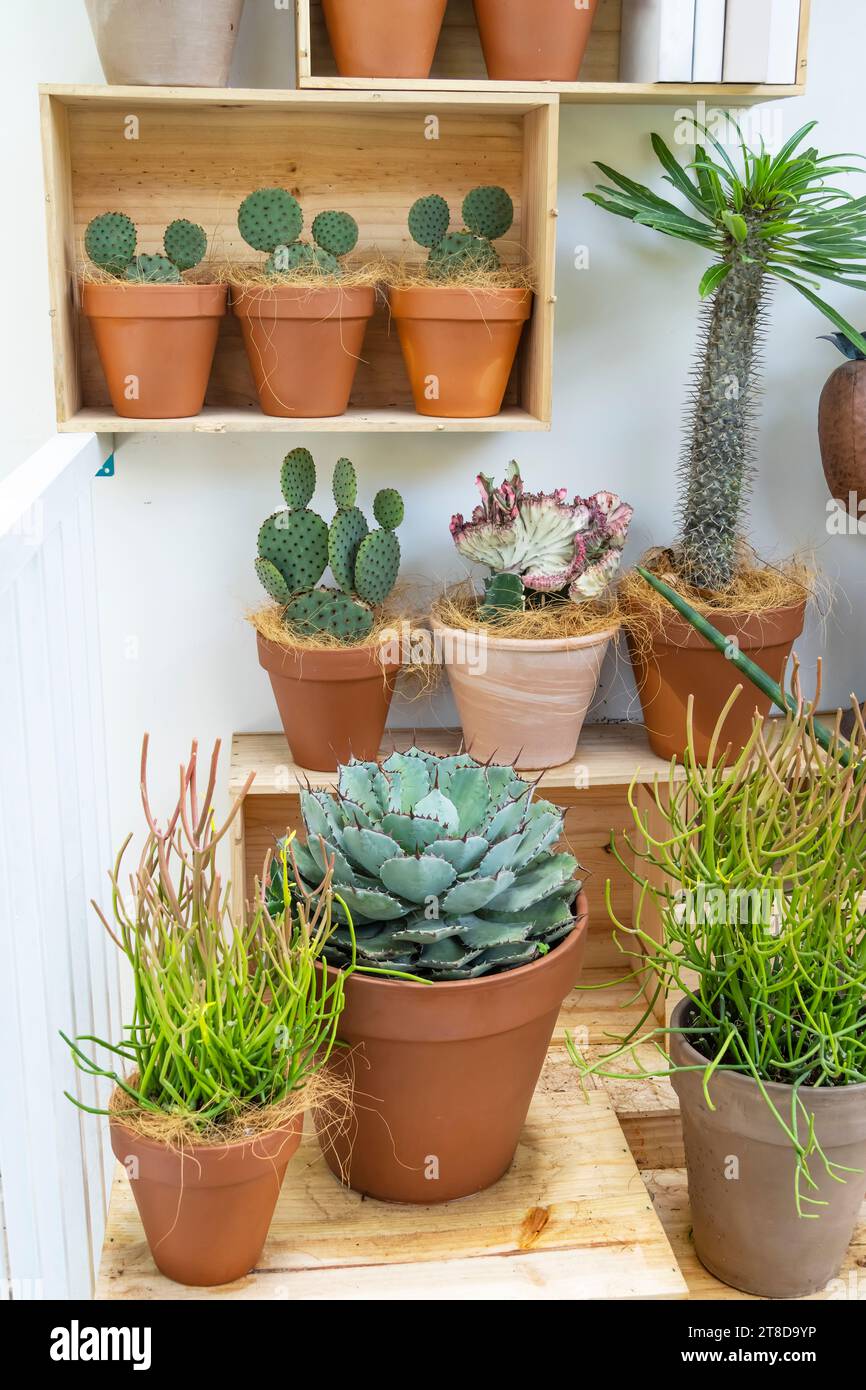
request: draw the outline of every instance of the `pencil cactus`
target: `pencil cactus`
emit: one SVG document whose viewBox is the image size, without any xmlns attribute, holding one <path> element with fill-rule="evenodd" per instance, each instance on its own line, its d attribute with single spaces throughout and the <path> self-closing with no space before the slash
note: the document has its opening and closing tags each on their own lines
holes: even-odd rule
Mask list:
<svg viewBox="0 0 866 1390">
<path fill-rule="evenodd" d="M 308 508 L 316 487 L 315 463 L 309 451 L 300 447 L 287 454 L 281 469 L 281 488 L 287 506 L 266 519 L 259 531 L 256 573 L 269 595 L 284 608 L 285 625 L 308 636 L 327 634 L 345 642 L 362 640 L 373 628 L 376 609 L 382 605 L 395 585 L 400 561 L 400 545 L 394 532 L 403 520 L 403 498 L 393 489 L 381 489 L 374 501 L 374 516 L 380 527 L 370 530 L 366 519 L 356 504 L 357 478 L 351 461 L 340 458 L 333 473 L 333 490 L 337 511 L 329 527 L 322 517 Z M 329 565 L 337 587 L 317 587 Z"/>
<path fill-rule="evenodd" d="M 446 200 L 436 193 L 418 199 L 410 210 L 408 222 L 410 234 L 415 242 L 429 251 L 428 270 L 432 278 L 446 280 L 476 269 L 494 271 L 500 267 L 500 259 L 491 242 L 510 231 L 514 218 L 513 204 L 508 192 L 497 186 L 482 186 L 471 191 L 464 200 L 462 211 L 464 230 L 450 231 L 450 211 Z"/>
<path fill-rule="evenodd" d="M 204 229 L 186 219 L 175 219 L 165 230 L 163 241 L 165 254 L 136 254 L 137 232 L 134 223 L 125 213 L 109 212 L 93 217 L 85 231 L 85 249 L 90 260 L 101 269 L 117 278 L 140 283 L 182 283 L 182 271 L 191 269 L 203 259 L 207 248 L 207 238 Z"/>
<path fill-rule="evenodd" d="M 487 565 L 491 572 L 481 616 L 488 619 L 504 609 L 521 609 L 542 594 L 556 594 L 576 602 L 600 594 L 617 573 L 634 509 L 613 493 L 603 492 L 570 501 L 564 488 L 550 494 L 526 492 L 517 461 L 510 462 L 505 479 L 497 488 L 492 478 L 481 473 L 476 480 L 483 500 L 467 522 L 460 513 L 452 517 L 451 534 L 463 557 Z"/>
<path fill-rule="evenodd" d="M 358 225 L 347 212 L 325 211 L 315 217 L 312 224 L 312 243 L 300 239 L 304 221 L 302 209 L 297 199 L 285 189 L 276 187 L 257 190 L 246 197 L 238 210 L 238 228 L 243 238 L 253 249 L 270 253 L 264 267 L 266 275 L 276 276 L 306 269 L 315 270 L 322 274 L 341 275 L 339 258 L 349 254 L 357 244 L 359 232 Z"/>
<path fill-rule="evenodd" d="M 582 884 L 574 877 L 580 865 L 572 855 L 554 849 L 562 837 L 564 811 L 534 795 L 535 788 L 508 766 L 480 765 L 467 754 L 441 758 L 414 747 L 405 753 L 394 753 L 380 764 L 354 761 L 339 768 L 337 792 L 304 790 L 300 804 L 307 833 L 306 843 L 294 842 L 286 848 L 289 871 L 307 893 L 322 879 L 321 865 L 334 860 L 334 887 L 342 923 L 329 941 L 329 960 L 339 967 L 350 959 L 353 945 L 344 910 L 350 912 L 360 965 L 406 970 L 429 980 L 469 979 L 527 964 L 562 940 L 573 928 L 573 904 Z M 282 901 L 281 871 L 278 867 L 269 887 L 276 901 Z"/>
</svg>

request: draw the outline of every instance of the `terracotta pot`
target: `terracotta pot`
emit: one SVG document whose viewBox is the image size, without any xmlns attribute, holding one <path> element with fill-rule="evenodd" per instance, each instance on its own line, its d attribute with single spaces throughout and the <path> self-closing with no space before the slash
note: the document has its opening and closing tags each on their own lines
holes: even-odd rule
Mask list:
<svg viewBox="0 0 866 1390">
<path fill-rule="evenodd" d="M 346 1005 L 339 1024 L 339 1036 L 352 1051 L 332 1054 L 331 1065 L 340 1075 L 354 1077 L 354 1113 L 348 1125 L 327 1122 L 327 1117 L 315 1116 L 323 1151 L 330 1169 L 357 1191 L 381 1200 L 423 1204 L 439 1203 L 479 1192 L 499 1180 L 511 1165 L 563 1000 L 578 981 L 587 935 L 587 902 L 580 894 L 575 930 L 547 955 L 528 965 L 472 980 L 423 985 L 353 974 L 346 982 Z"/>
<path fill-rule="evenodd" d="M 557 639 L 510 639 L 493 636 L 483 630 L 467 633 L 444 625 L 433 617 L 432 624 L 458 708 L 466 750 L 481 763 L 491 759 L 523 769 L 538 770 L 567 764 L 574 756 L 586 714 L 594 696 L 607 648 L 617 630 L 615 626 L 592 636 Z"/>
<path fill-rule="evenodd" d="M 376 305 L 374 288 L 258 287 L 250 289 L 232 288 L 232 306 L 241 323 L 243 337 L 262 411 L 269 416 L 305 418 L 339 416 L 347 409 L 368 323 Z"/>
<path fill-rule="evenodd" d="M 741 751 L 751 734 L 755 709 L 766 717 L 772 702 L 737 671 L 736 667 L 673 610 L 665 610 L 661 627 L 653 610 L 634 607 L 638 628 L 636 634 L 628 633 L 628 643 L 651 750 L 662 758 L 683 758 L 687 744 L 687 707 L 689 694 L 694 694 L 694 738 L 698 761 L 706 760 L 712 735 L 726 701 L 738 684 L 745 687 L 724 724 L 723 746 L 729 742 L 734 753 Z M 725 636 L 737 639 L 740 649 L 776 681 L 780 682 L 794 642 L 803 630 L 806 601 L 757 614 L 737 611 L 711 614 L 711 623 Z"/>
<path fill-rule="evenodd" d="M 442 286 L 390 290 L 390 300 L 411 385 L 416 410 L 420 415 L 448 418 L 480 418 L 494 416 L 500 412 L 525 322 L 531 317 L 533 292 L 523 289 L 476 290 Z"/>
<path fill-rule="evenodd" d="M 288 1163 L 300 1144 L 303 1127 L 303 1114 L 291 1125 L 249 1141 L 227 1145 L 194 1145 L 182 1151 L 139 1137 L 115 1120 L 110 1125 L 113 1152 L 127 1172 L 150 1250 L 159 1271 L 178 1283 L 195 1286 L 226 1284 L 247 1275 L 261 1255 Z"/>
<path fill-rule="evenodd" d="M 859 508 L 866 500 L 866 360 L 849 361 L 833 372 L 824 387 L 819 403 L 819 438 L 823 468 L 830 493 L 854 516 L 860 516 Z"/>
<path fill-rule="evenodd" d="M 89 320 L 115 413 L 123 418 L 166 419 L 195 416 L 202 410 L 221 322 L 226 306 L 226 287 L 218 285 L 151 285 L 85 283 L 82 287 L 82 307 Z"/>
<path fill-rule="evenodd" d="M 866 1191 L 866 1085 L 801 1089 L 800 1137 L 806 1139 L 807 1115 L 814 1114 L 816 1136 L 830 1162 L 859 1171 L 843 1174 L 844 1184 L 828 1176 L 819 1155 L 813 1156 L 809 1166 L 819 1190 L 803 1188 L 810 1198 L 828 1203 L 825 1207 L 804 1207 L 819 1214 L 815 1220 L 798 1217 L 795 1202 L 795 1155 L 791 1145 L 752 1077 L 717 1069 L 708 1088 L 715 1110 L 709 1111 L 703 1093 L 703 1071 L 685 1072 L 671 1077 L 681 1105 L 694 1243 L 698 1257 L 710 1273 L 736 1289 L 772 1299 L 805 1297 L 822 1289 L 839 1269 L 851 1240 Z M 699 1067 L 707 1061 L 681 1035 L 670 1034 L 670 1053 L 674 1065 Z M 766 1092 L 788 1125 L 792 1120 L 792 1086 L 765 1082 Z M 671 1028 L 688 1026 L 690 1000 L 678 1003 L 671 1018 Z M 730 1178 L 732 1158 L 739 1164 L 736 1179 Z"/>
<path fill-rule="evenodd" d="M 244 0 L 157 0 L 86 0 L 86 6 L 103 70 L 108 84 L 222 87 L 227 86 L 230 65 L 243 7 Z"/>
<path fill-rule="evenodd" d="M 320 771 L 334 770 L 353 756 L 362 760 L 374 760 L 378 755 L 400 665 L 400 661 L 380 661 L 375 646 L 312 651 L 278 645 L 258 635 L 259 662 L 269 675 L 285 734 L 296 763 L 303 768 Z"/>
<path fill-rule="evenodd" d="M 580 7 L 576 0 L 473 0 L 488 75 L 491 80 L 546 81 L 577 81 L 599 0 L 582 0 Z"/>
<path fill-rule="evenodd" d="M 338 71 L 341 76 L 381 78 L 429 78 L 448 0 L 378 0 L 322 0 L 322 7 Z"/>
</svg>

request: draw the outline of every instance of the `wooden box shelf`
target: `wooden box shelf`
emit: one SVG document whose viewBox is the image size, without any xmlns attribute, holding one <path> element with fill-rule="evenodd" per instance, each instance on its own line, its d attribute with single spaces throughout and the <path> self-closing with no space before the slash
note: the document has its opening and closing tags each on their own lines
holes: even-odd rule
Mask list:
<svg viewBox="0 0 866 1390">
<path fill-rule="evenodd" d="M 690 83 L 637 84 L 618 81 L 622 8 L 622 0 L 601 0 L 578 83 L 549 83 L 495 82 L 488 81 L 471 0 L 450 0 L 430 80 L 338 77 L 322 11 L 321 0 L 296 0 L 297 67 L 300 88 L 364 90 L 395 90 L 485 92 L 542 90 L 556 92 L 565 103 L 694 104 L 699 98 L 717 104 L 749 105 L 756 102 L 800 95 L 805 91 L 810 5 L 811 0 L 801 0 L 797 81 L 789 85 L 694 84 Z"/>
<path fill-rule="evenodd" d="M 41 89 L 57 417 L 59 430 L 226 432 L 258 430 L 342 432 L 548 430 L 551 413 L 556 196 L 557 96 L 549 94 L 440 93 L 432 107 L 429 94 L 372 93 L 47 86 Z M 236 210 L 243 197 L 258 186 L 283 185 L 302 201 L 307 227 L 318 212 L 335 206 L 353 214 L 361 229 L 360 251 L 374 248 L 398 259 L 411 248 L 406 216 L 414 198 L 435 188 L 457 208 L 468 189 L 481 182 L 500 183 L 512 192 L 517 218 L 508 242 L 534 268 L 537 296 L 501 416 L 477 421 L 446 421 L 416 415 L 397 337 L 383 299 L 370 325 L 348 415 L 331 419 L 274 419 L 260 412 L 236 317 L 228 313 L 223 323 L 204 413 L 179 421 L 121 420 L 112 410 L 87 321 L 80 312 L 76 270 L 83 258 L 83 232 L 91 217 L 106 210 L 123 210 L 137 223 L 141 250 L 157 250 L 165 225 L 176 216 L 189 217 L 207 230 L 215 259 L 256 260 L 236 229 Z M 434 114 L 438 139 L 428 139 Z"/>
</svg>

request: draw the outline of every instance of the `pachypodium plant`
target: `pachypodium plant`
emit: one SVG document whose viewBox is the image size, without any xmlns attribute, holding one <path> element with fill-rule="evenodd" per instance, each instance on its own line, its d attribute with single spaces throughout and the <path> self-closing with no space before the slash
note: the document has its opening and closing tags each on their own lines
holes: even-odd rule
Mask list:
<svg viewBox="0 0 866 1390">
<path fill-rule="evenodd" d="M 837 175 L 864 171 L 841 156 L 821 156 L 816 148 L 802 146 L 816 123 L 810 122 L 795 133 L 773 157 L 763 145 L 751 150 L 740 135 L 741 169 L 712 130 L 697 125 L 708 143 L 695 145 L 695 159 L 687 166 L 682 166 L 658 134 L 651 138 L 666 180 L 688 204 L 687 211 L 604 164 L 597 165 L 608 182 L 585 196 L 604 210 L 705 249 L 715 258 L 699 284 L 701 298 L 708 301 L 682 468 L 680 538 L 674 555 L 681 577 L 701 591 L 725 591 L 735 577 L 755 444 L 755 419 L 761 330 L 773 281 L 789 283 L 838 328 L 859 351 L 866 352 L 866 341 L 829 305 L 815 294 L 817 280 L 866 289 L 866 202 L 833 185 Z"/>
<path fill-rule="evenodd" d="M 255 250 L 270 252 L 263 271 L 271 277 L 310 269 L 324 275 L 340 276 L 343 272 L 338 259 L 350 253 L 358 243 L 359 227 L 350 214 L 339 211 L 323 211 L 314 218 L 311 229 L 312 242 L 300 239 L 304 223 L 303 212 L 297 199 L 284 188 L 274 187 L 254 191 L 243 200 L 238 211 L 238 227 L 244 240 Z"/>
<path fill-rule="evenodd" d="M 513 225 L 514 215 L 513 202 L 506 190 L 497 186 L 482 186 L 471 190 L 462 204 L 463 230 L 450 230 L 451 214 L 447 201 L 436 193 L 418 199 L 410 210 L 408 221 L 410 234 L 415 242 L 429 251 L 427 266 L 430 277 L 439 280 L 459 277 L 473 270 L 496 271 L 501 267 L 500 257 L 491 242 L 505 236 Z"/>
<path fill-rule="evenodd" d="M 574 856 L 554 850 L 563 833 L 564 811 L 534 795 L 534 785 L 520 779 L 511 766 L 480 765 L 467 754 L 439 758 L 416 747 L 404 753 L 395 752 L 380 764 L 354 761 L 339 768 L 337 792 L 305 790 L 301 794 L 301 809 L 307 832 L 306 844 L 292 845 L 303 891 L 323 878 L 319 865 L 332 864 L 337 917 L 344 918 L 328 941 L 327 956 L 337 967 L 353 960 L 353 941 L 360 967 L 408 971 L 429 980 L 469 979 L 529 963 L 565 937 L 573 928 L 573 904 L 581 886 Z M 271 877 L 270 893 L 277 904 L 283 897 L 282 868 Z"/>
<path fill-rule="evenodd" d="M 483 500 L 467 522 L 460 513 L 451 518 L 451 534 L 459 551 L 466 559 L 488 565 L 492 573 L 486 583 L 485 601 L 478 614 L 483 618 L 495 617 L 502 610 L 524 609 L 544 596 L 556 596 L 576 603 L 600 595 L 618 572 L 634 508 L 611 492 L 599 492 L 585 499 L 577 496 L 570 502 L 565 488 L 549 493 L 526 493 L 517 462 L 511 461 L 504 481 L 497 487 L 491 477 L 480 473 L 476 481 Z"/>
<path fill-rule="evenodd" d="M 137 232 L 135 225 L 125 213 L 107 212 L 93 218 L 85 230 L 85 249 L 90 260 L 102 270 L 118 279 L 140 283 L 183 284 L 182 272 L 191 269 L 200 263 L 207 251 L 207 237 L 203 228 L 186 219 L 175 219 L 165 230 L 163 241 L 164 254 L 136 254 Z"/>
<path fill-rule="evenodd" d="M 395 532 L 404 518 L 402 495 L 391 487 L 378 491 L 372 508 L 379 527 L 370 531 L 366 518 L 356 505 L 357 481 L 354 467 L 347 458 L 338 460 L 333 475 L 333 491 L 337 512 L 330 524 L 308 507 L 316 488 L 316 467 L 309 451 L 301 447 L 287 454 L 281 469 L 281 489 L 287 505 L 266 519 L 259 531 L 256 573 L 270 596 L 283 607 L 286 627 L 307 636 L 329 635 L 347 643 L 363 640 L 373 628 L 377 611 L 394 588 L 400 564 L 400 546 Z M 317 587 L 329 565 L 337 587 Z"/>
</svg>

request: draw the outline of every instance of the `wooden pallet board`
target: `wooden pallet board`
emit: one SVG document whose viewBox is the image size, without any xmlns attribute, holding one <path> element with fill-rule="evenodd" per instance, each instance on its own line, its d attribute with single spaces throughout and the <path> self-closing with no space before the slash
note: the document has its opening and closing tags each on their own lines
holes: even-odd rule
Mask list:
<svg viewBox="0 0 866 1390">
<path fill-rule="evenodd" d="M 184 1289 L 158 1274 L 148 1251 L 125 1173 L 117 1169 L 96 1298 L 263 1300 L 373 1299 L 434 1300 L 680 1299 L 687 1289 L 605 1090 L 598 1088 L 583 1096 L 570 1061 L 557 1049 L 548 1058 L 512 1170 L 489 1191 L 454 1203 L 425 1207 L 394 1205 L 363 1199 L 340 1185 L 322 1161 L 315 1138 L 308 1136 L 289 1167 L 261 1264 L 246 1278 L 215 1290 Z"/>
<path fill-rule="evenodd" d="M 642 1177 L 673 1248 L 679 1265 L 687 1284 L 691 1300 L 760 1301 L 753 1296 L 731 1288 L 714 1277 L 700 1264 L 691 1237 L 691 1220 L 685 1167 L 643 1171 Z M 864 1203 L 855 1235 L 838 1276 L 824 1290 L 801 1301 L 866 1300 L 866 1203 Z"/>
</svg>

